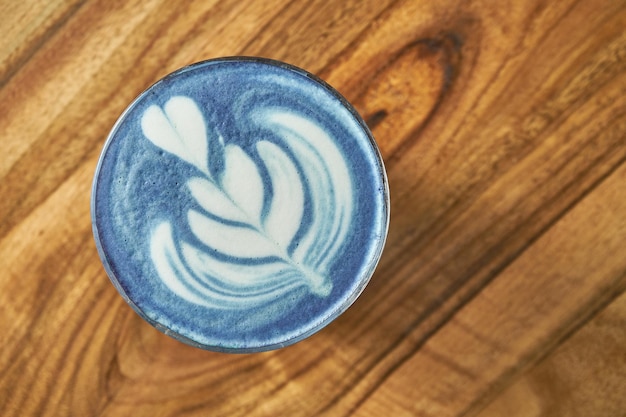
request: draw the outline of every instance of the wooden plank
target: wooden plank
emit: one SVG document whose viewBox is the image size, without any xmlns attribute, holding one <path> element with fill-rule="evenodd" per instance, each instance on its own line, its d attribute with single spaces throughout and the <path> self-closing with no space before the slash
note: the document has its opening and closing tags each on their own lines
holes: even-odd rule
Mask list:
<svg viewBox="0 0 626 417">
<path fill-rule="evenodd" d="M 357 410 L 356 416 L 376 416 L 386 413 L 390 415 L 450 416 L 465 415 L 506 381 L 558 344 L 572 330 L 626 289 L 626 257 L 621 255 L 626 244 L 626 201 L 623 197 L 626 190 L 626 163 L 615 172 L 528 249 L 470 302 L 462 308 L 422 345 L 416 347 L 400 361 L 392 375 L 388 375 Z M 414 335 L 409 334 L 405 343 L 410 344 Z"/>
<path fill-rule="evenodd" d="M 626 407 L 626 358 L 623 341 L 626 337 L 626 293 L 622 295 L 570 337 L 552 353 L 526 372 L 476 416 L 481 417 L 495 417 L 499 416 L 520 417 L 534 417 L 564 415 L 575 417 L 592 416 L 622 416 Z"/>
<path fill-rule="evenodd" d="M 0 33 L 4 34 L 0 42 L 0 86 L 4 86 L 9 80 L 38 50 L 41 46 L 73 16 L 84 2 L 76 0 L 70 1 L 64 1 L 4 2 L 0 4 Z"/>
<path fill-rule="evenodd" d="M 286 0 L 185 2 L 173 7 L 163 0 L 56 2 L 0 3 L 9 18 L 0 24 L 7 35 L 0 48 L 0 128 L 3 150 L 0 160 L 0 282 L 0 416 L 54 415 L 219 416 L 282 415 L 463 415 L 477 411 L 623 289 L 624 177 L 626 154 L 626 3 L 607 0 L 494 2 L 484 1 L 348 1 L 335 4 Z M 330 326 L 311 338 L 284 350 L 255 355 L 230 356 L 195 350 L 166 337 L 139 319 L 116 293 L 100 265 L 91 236 L 89 210 L 91 178 L 103 141 L 119 113 L 137 94 L 166 73 L 197 60 L 233 54 L 259 55 L 286 60 L 323 76 L 357 106 L 371 126 L 387 164 L 392 196 L 392 221 L 387 247 L 378 271 L 358 303 Z"/>
</svg>

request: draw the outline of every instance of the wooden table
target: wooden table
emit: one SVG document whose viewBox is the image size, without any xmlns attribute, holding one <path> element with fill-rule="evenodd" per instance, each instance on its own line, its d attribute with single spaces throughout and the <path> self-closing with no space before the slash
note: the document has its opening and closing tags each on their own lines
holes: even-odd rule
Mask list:
<svg viewBox="0 0 626 417">
<path fill-rule="evenodd" d="M 366 0 L 326 1 L 245 0 L 173 2 L 160 0 L 3 0 L 0 4 L 0 341 L 0 415 L 5 416 L 507 416 L 626 416 L 626 55 L 626 2 L 617 0 L 544 1 Z M 391 227 L 384 256 L 367 290 L 350 310 L 316 336 L 283 350 L 251 355 L 226 355 L 194 349 L 165 336 L 141 320 L 118 295 L 101 266 L 92 237 L 89 207 L 91 181 L 99 153 L 113 121 L 135 96 L 165 74 L 198 60 L 229 55 L 256 55 L 283 60 L 320 75 L 354 103 L 374 132 L 387 165 L 392 199 Z"/>
</svg>

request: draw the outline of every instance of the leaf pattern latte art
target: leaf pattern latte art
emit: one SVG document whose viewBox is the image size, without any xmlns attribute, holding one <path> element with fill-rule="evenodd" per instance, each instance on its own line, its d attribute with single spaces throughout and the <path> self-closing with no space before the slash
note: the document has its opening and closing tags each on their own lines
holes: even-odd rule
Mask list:
<svg viewBox="0 0 626 417">
<path fill-rule="evenodd" d="M 175 294 L 192 303 L 216 309 L 247 309 L 270 303 L 296 289 L 305 288 L 316 296 L 327 297 L 334 286 L 328 275 L 330 266 L 348 235 L 353 209 L 353 190 L 346 161 L 331 137 L 315 122 L 301 115 L 279 107 L 268 107 L 255 110 L 250 116 L 252 121 L 261 128 L 274 132 L 281 140 L 281 145 L 267 140 L 259 140 L 254 145 L 259 158 L 258 163 L 239 146 L 227 143 L 218 134 L 208 136 L 205 118 L 194 100 L 183 96 L 176 96 L 169 99 L 163 107 L 152 105 L 145 110 L 140 125 L 145 137 L 162 150 L 197 168 L 198 175 L 188 179 L 186 185 L 196 204 L 188 210 L 186 218 L 190 230 L 197 239 L 196 244 L 179 239 L 172 221 L 162 221 L 153 228 L 150 244 L 150 256 L 160 279 Z M 222 152 L 223 162 L 219 175 L 210 165 L 209 150 Z M 258 164 L 262 164 L 270 183 L 264 181 Z"/>
</svg>

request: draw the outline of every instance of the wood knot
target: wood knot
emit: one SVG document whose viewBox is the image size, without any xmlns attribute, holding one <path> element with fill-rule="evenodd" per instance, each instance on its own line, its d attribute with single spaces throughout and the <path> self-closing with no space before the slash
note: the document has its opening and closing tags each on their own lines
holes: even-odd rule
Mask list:
<svg viewBox="0 0 626 417">
<path fill-rule="evenodd" d="M 387 155 L 396 151 L 403 141 L 410 137 L 414 137 L 416 131 L 421 131 L 433 115 L 453 83 L 458 71 L 462 44 L 461 38 L 454 34 L 446 34 L 441 36 L 418 39 L 406 45 L 390 58 L 378 65 L 379 70 L 368 81 L 364 90 L 355 101 L 355 105 L 376 137 L 383 153 Z"/>
</svg>

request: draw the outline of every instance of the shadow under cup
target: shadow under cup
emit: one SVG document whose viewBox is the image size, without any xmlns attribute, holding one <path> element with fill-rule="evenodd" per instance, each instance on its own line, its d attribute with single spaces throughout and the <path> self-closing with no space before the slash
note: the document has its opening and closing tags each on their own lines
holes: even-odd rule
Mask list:
<svg viewBox="0 0 626 417">
<path fill-rule="evenodd" d="M 290 345 L 318 331 L 347 309 L 358 297 L 374 272 L 383 248 L 389 221 L 389 195 L 384 166 L 371 132 L 350 104 L 335 90 L 307 72 L 283 63 L 266 59 L 233 57 L 206 61 L 182 69 L 160 80 L 137 98 L 118 119 L 104 146 L 94 179 L 92 198 L 92 222 L 97 247 L 108 276 L 126 301 L 149 323 L 179 340 L 204 349 L 227 352 L 258 352 Z"/>
</svg>

